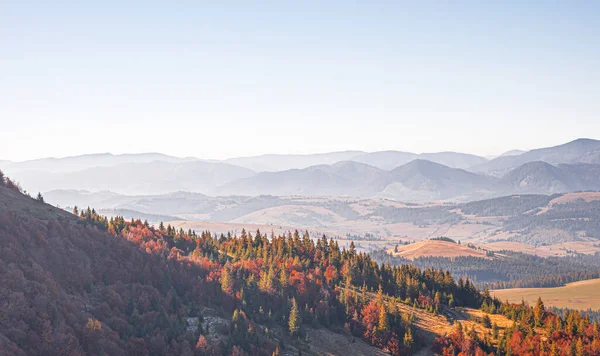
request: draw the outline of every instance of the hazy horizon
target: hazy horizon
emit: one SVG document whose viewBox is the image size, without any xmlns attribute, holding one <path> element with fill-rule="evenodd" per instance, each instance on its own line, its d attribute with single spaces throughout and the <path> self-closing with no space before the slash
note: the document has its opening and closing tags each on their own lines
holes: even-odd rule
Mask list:
<svg viewBox="0 0 600 356">
<path fill-rule="evenodd" d="M 248 158 L 273 155 L 276 156 L 296 155 L 300 156 L 307 155 L 324 155 L 334 153 L 358 151 L 356 152 L 370 153 L 386 151 L 393 151 L 411 153 L 415 154 L 450 153 L 469 154 L 485 158 L 492 159 L 506 153 L 513 151 L 522 151 L 526 152 L 533 149 L 546 148 L 544 147 L 533 147 L 529 149 L 514 148 L 495 154 L 485 155 L 469 152 L 460 152 L 448 150 L 444 150 L 433 152 L 418 152 L 393 149 L 385 149 L 377 151 L 369 151 L 354 149 L 350 148 L 336 151 L 318 152 L 292 152 L 288 153 L 284 152 L 273 152 L 261 153 L 254 155 L 231 156 L 222 158 L 204 157 L 198 157 L 190 155 L 174 155 L 163 152 L 147 151 L 149 152 L 134 152 L 130 151 L 120 152 L 86 152 L 63 156 L 46 156 L 42 155 L 31 158 L 16 160 L 0 156 L 0 161 L 8 161 L 16 163 L 28 161 L 33 161 L 41 159 L 62 159 L 82 156 L 105 155 L 112 155 L 116 156 L 127 155 L 136 155 L 153 154 L 164 155 L 182 159 L 193 159 L 223 161 L 240 158 Z M 549 147 L 560 145 L 571 142 L 578 139 L 588 139 L 597 140 L 599 139 L 588 137 L 581 137 L 570 139 L 566 141 L 562 141 Z"/>
<path fill-rule="evenodd" d="M 559 4 L 485 3 L 427 4 L 319 2 L 255 4 L 234 2 L 227 5 L 201 3 L 143 4 L 117 2 L 52 4 L 38 0 L 0 4 L 1 31 L 0 68 L 0 114 L 3 131 L 0 142 L 0 158 L 19 161 L 47 156 L 62 157 L 94 152 L 160 152 L 175 156 L 220 159 L 273 153 L 304 154 L 348 150 L 426 152 L 452 151 L 488 156 L 511 150 L 552 146 L 581 137 L 600 137 L 600 73 L 598 69 L 600 24 L 595 16 L 600 10 L 598 3 Z"/>
</svg>

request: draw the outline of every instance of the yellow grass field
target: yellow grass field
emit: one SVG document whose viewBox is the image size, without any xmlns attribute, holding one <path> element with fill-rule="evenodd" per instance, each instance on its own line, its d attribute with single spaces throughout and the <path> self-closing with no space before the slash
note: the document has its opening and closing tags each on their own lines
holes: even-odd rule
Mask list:
<svg viewBox="0 0 600 356">
<path fill-rule="evenodd" d="M 454 258 L 452 257 L 467 256 L 486 258 L 486 253 L 483 251 L 473 249 L 463 245 L 444 241 L 434 240 L 426 240 L 424 241 L 402 246 L 398 246 L 398 252 L 395 252 L 393 248 L 387 251 L 393 255 L 406 258 L 411 260 L 419 257 L 432 256 Z"/>
<path fill-rule="evenodd" d="M 503 301 L 507 299 L 511 302 L 520 302 L 522 298 L 532 306 L 537 300 L 540 296 L 545 305 L 571 309 L 586 310 L 590 308 L 594 310 L 600 309 L 600 279 L 593 279 L 591 280 L 581 281 L 568 284 L 562 287 L 550 288 L 517 288 L 491 291 L 491 294 Z"/>
</svg>

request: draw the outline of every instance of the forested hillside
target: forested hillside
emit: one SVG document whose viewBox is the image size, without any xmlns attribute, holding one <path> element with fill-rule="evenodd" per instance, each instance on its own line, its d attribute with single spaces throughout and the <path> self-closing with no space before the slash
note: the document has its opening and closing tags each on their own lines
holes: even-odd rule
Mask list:
<svg viewBox="0 0 600 356">
<path fill-rule="evenodd" d="M 422 346 L 423 342 L 409 318 L 383 302 L 385 294 L 417 307 L 436 312 L 446 304 L 480 306 L 482 297 L 468 281 L 457 284 L 448 273 L 432 270 L 421 271 L 411 266 L 380 267 L 365 254 L 353 250 L 340 250 L 336 242 L 323 238 L 315 243 L 306 233 L 267 237 L 259 232 L 254 235 L 244 232 L 239 236 L 222 236 L 178 230 L 162 225 L 156 229 L 139 220 L 126 221 L 118 217 L 109 219 L 88 208 L 71 215 L 21 194 L 18 189 L 1 186 L 0 220 L 2 299 L 10 302 L 4 306 L 7 315 L 0 322 L 3 351 L 12 354 L 42 354 L 46 355 L 85 354 L 270 354 L 284 348 L 301 349 L 308 327 L 324 327 L 349 333 L 396 354 L 408 354 Z M 215 311 L 225 324 L 215 331 L 210 325 L 189 331 L 186 318 L 198 318 L 200 325 L 207 317 L 207 307 Z M 376 291 L 380 291 L 376 299 L 369 297 Z"/>
<path fill-rule="evenodd" d="M 120 217 L 107 218 L 90 209 L 75 210 L 73 215 L 45 204 L 41 195 L 34 199 L 22 194 L 17 186 L 3 179 L 0 189 L 0 294 L 5 312 L 0 320 L 0 354 L 23 355 L 107 354 L 112 355 L 234 355 L 313 354 L 310 337 L 317 328 L 352 335 L 394 355 L 408 355 L 430 346 L 432 329 L 438 336 L 434 349 L 424 351 L 450 355 L 461 350 L 464 354 L 505 353 L 510 348 L 515 356 L 528 354 L 522 345 L 544 345 L 562 350 L 580 346 L 591 356 L 597 350 L 598 326 L 579 313 L 570 313 L 564 318 L 524 306 L 502 304 L 488 295 L 479 293 L 468 279 L 454 280 L 449 272 L 406 265 L 378 265 L 369 256 L 354 249 L 340 249 L 336 241 L 324 237 L 315 241 L 307 233 L 296 232 L 278 236 L 243 231 L 239 236 L 183 231 L 161 223 L 157 228 L 139 220 L 126 221 Z M 483 308 L 486 313 L 501 313 L 519 323 L 514 327 L 481 339 L 476 333 L 458 331 L 444 334 L 453 319 L 468 324 L 461 307 Z M 542 343 L 536 325 L 548 328 Z M 428 323 L 434 321 L 445 325 L 441 331 Z M 520 338 L 519 349 L 513 343 L 514 338 Z"/>
</svg>

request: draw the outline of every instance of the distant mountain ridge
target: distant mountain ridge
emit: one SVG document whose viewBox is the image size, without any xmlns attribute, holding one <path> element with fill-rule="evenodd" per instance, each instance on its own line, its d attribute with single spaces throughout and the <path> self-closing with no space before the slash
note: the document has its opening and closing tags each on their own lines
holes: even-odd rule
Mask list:
<svg viewBox="0 0 600 356">
<path fill-rule="evenodd" d="M 524 193 L 547 194 L 599 189 L 600 140 L 579 139 L 562 145 L 524 152 L 513 150 L 491 160 L 473 155 L 451 152 L 417 154 L 398 151 L 383 151 L 368 153 L 360 151 L 347 151 L 308 155 L 269 155 L 236 158 L 220 161 L 182 158 L 156 153 L 114 155 L 106 153 L 62 158 L 51 158 L 20 162 L 0 162 L 0 169 L 21 183 L 26 190 L 43 192 L 60 189 L 116 192 L 128 195 L 153 195 L 182 191 L 214 195 L 287 195 L 377 197 L 409 201 L 453 200 L 467 201 L 503 195 Z"/>
<path fill-rule="evenodd" d="M 487 162 L 486 158 L 469 154 L 450 152 L 427 153 L 417 154 L 408 152 L 394 151 L 381 151 L 379 152 L 367 153 L 354 157 L 352 160 L 370 165 L 385 170 L 391 170 L 415 160 L 426 160 L 453 168 L 461 168 L 463 169 Z"/>
<path fill-rule="evenodd" d="M 448 199 L 467 194 L 476 190 L 485 188 L 495 181 L 495 178 L 477 174 L 460 169 L 448 167 L 437 163 L 425 160 L 414 160 L 389 172 L 383 179 L 385 179 L 385 190 L 381 196 L 395 198 L 408 195 L 412 196 L 412 200 L 427 200 Z"/>
<path fill-rule="evenodd" d="M 44 158 L 19 162 L 12 162 L 10 169 L 12 172 L 19 171 L 27 171 L 27 170 L 52 172 L 56 173 L 61 172 L 69 172 L 87 169 L 97 167 L 104 167 L 113 166 L 126 163 L 148 163 L 156 161 L 169 162 L 185 162 L 199 160 L 196 158 L 180 158 L 159 153 L 121 154 L 117 155 L 109 153 L 98 153 L 96 154 L 89 154 L 60 158 Z"/>
<path fill-rule="evenodd" d="M 562 164 L 555 166 L 545 162 L 538 161 L 526 163 L 507 173 L 492 189 L 500 193 L 519 194 L 519 193 L 536 194 L 550 194 L 580 191 L 593 191 L 600 190 L 600 165 L 586 164 Z"/>
<path fill-rule="evenodd" d="M 330 165 L 338 162 L 350 160 L 355 157 L 365 153 L 361 151 L 341 151 L 328 153 L 301 155 L 303 154 L 271 154 L 256 156 L 232 158 L 224 160 L 225 163 L 241 166 L 259 172 L 271 172 L 288 170 L 293 169 L 301 169 L 318 165 Z"/>
<path fill-rule="evenodd" d="M 536 149 L 514 156 L 502 156 L 481 164 L 471 167 L 470 170 L 476 172 L 490 174 L 497 176 L 502 176 L 512 169 L 529 162 L 542 161 L 553 165 L 582 163 L 593 164 L 600 164 L 600 141 L 591 139 L 578 139 L 567 143 L 551 147 Z"/>
<path fill-rule="evenodd" d="M 384 170 L 364 164 L 350 161 L 340 162 L 330 166 L 326 165 L 314 166 L 299 170 L 295 169 L 279 172 L 263 172 L 254 176 L 237 180 L 218 188 L 217 192 L 221 195 L 259 195 L 269 194 L 278 195 L 339 196 L 371 197 L 376 196 L 407 199 L 405 200 L 446 199 L 470 192 L 474 189 L 484 188 L 496 180 L 489 177 L 424 160 L 414 160 L 391 171 Z"/>
<path fill-rule="evenodd" d="M 277 172 L 262 172 L 254 176 L 237 180 L 219 187 L 216 192 L 220 195 L 308 195 L 339 196 L 348 195 L 352 193 L 356 196 L 372 195 L 377 190 L 372 185 L 386 171 L 360 163 L 349 161 L 345 161 L 329 165 L 312 166 L 304 169 L 294 169 Z"/>
</svg>

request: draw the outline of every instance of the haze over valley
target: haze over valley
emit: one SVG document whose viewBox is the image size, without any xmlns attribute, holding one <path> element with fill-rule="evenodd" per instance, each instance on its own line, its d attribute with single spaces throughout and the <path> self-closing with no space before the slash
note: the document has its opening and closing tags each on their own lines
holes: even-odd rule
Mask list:
<svg viewBox="0 0 600 356">
<path fill-rule="evenodd" d="M 147 220 L 154 225 L 164 221 L 178 228 L 238 233 L 245 228 L 282 232 L 298 229 L 309 230 L 314 238 L 324 234 L 338 238 L 346 245 L 355 240 L 361 250 L 371 251 L 391 248 L 399 244 L 445 237 L 477 245 L 482 249 L 494 251 L 499 247 L 541 255 L 565 255 L 572 252 L 593 253 L 598 249 L 595 241 L 600 237 L 597 212 L 600 186 L 600 140 L 579 139 L 557 146 L 523 152 L 515 151 L 490 159 L 473 155 L 449 152 L 424 154 L 389 151 L 369 153 L 350 151 L 310 155 L 269 155 L 224 160 L 202 160 L 191 157 L 179 158 L 156 153 L 119 155 L 95 154 L 62 158 L 47 158 L 21 162 L 4 162 L 3 170 L 31 192 L 41 191 L 47 202 L 67 209 L 93 207 L 104 215 Z"/>
</svg>

